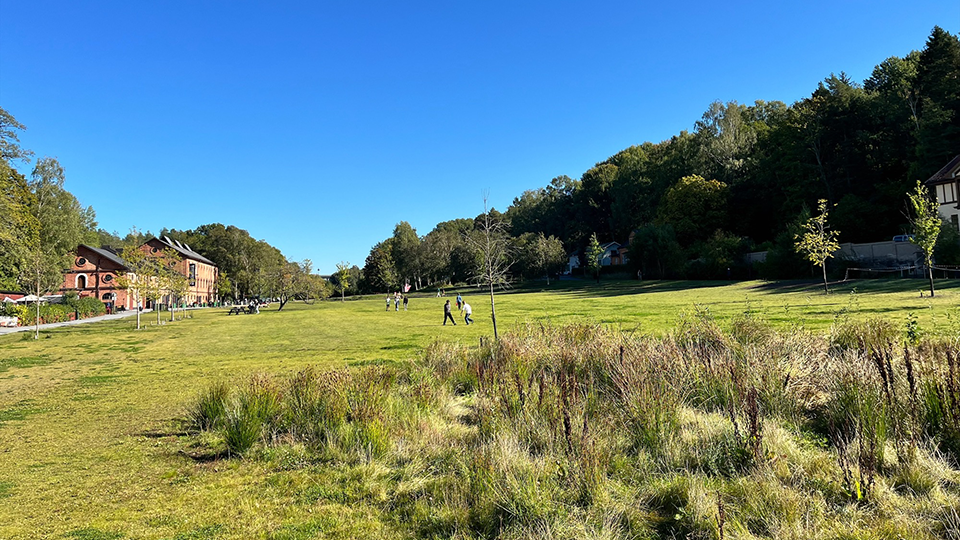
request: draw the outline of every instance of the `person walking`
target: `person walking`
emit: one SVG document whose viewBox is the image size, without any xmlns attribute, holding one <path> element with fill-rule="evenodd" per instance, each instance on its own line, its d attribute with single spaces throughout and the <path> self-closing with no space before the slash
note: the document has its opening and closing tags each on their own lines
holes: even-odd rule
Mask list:
<svg viewBox="0 0 960 540">
<path fill-rule="evenodd" d="M 463 299 L 460 293 L 458 292 L 456 299 L 456 303 L 458 310 L 462 311 L 463 307 Z"/>
<path fill-rule="evenodd" d="M 471 317 L 472 313 L 472 308 L 468 303 L 464 303 L 463 305 L 464 319 L 466 324 L 468 325 L 474 322 Z"/>
<path fill-rule="evenodd" d="M 455 326 L 456 323 L 452 316 L 452 310 L 450 300 L 446 300 L 444 307 L 444 318 L 443 325 L 447 325 L 446 324 L 448 318 Z"/>
<path fill-rule="evenodd" d="M 407 311 L 408 301 L 408 297 L 409 296 L 405 295 L 403 297 L 402 303 L 403 302 L 404 311 Z"/>
<path fill-rule="evenodd" d="M 386 298 L 386 311 L 389 311 L 391 304 L 391 299 L 389 295 L 387 295 Z"/>
<path fill-rule="evenodd" d="M 401 301 L 400 294 L 401 293 L 397 292 L 394 297 L 395 309 L 396 312 L 399 312 L 400 305 Z"/>
</svg>

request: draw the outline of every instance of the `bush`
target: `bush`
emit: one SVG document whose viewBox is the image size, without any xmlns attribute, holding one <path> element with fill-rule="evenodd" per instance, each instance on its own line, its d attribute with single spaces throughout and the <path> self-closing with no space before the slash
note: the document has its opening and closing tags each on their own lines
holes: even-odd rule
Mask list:
<svg viewBox="0 0 960 540">
<path fill-rule="evenodd" d="M 61 304 L 41 304 L 40 309 L 40 319 L 41 324 L 45 324 L 69 321 L 74 314 L 74 310 L 69 306 Z M 23 308 L 17 315 L 20 319 L 22 326 L 28 326 L 36 324 L 36 308 L 32 305 L 17 306 Z"/>
<path fill-rule="evenodd" d="M 102 315 L 106 313 L 106 308 L 104 303 L 98 299 L 93 297 L 86 297 L 78 300 L 74 306 L 75 310 L 79 314 L 80 318 L 87 318 Z"/>
</svg>

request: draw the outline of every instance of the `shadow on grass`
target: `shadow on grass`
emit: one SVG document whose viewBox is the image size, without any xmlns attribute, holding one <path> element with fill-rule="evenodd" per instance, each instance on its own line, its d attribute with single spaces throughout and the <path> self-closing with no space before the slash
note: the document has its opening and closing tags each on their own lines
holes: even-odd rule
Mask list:
<svg viewBox="0 0 960 540">
<path fill-rule="evenodd" d="M 599 284 L 593 280 L 576 279 L 553 282 L 547 287 L 545 283 L 527 282 L 518 287 L 496 292 L 503 295 L 546 292 L 585 297 L 612 297 L 651 293 L 673 292 L 696 289 L 723 287 L 738 283 L 733 281 L 679 280 L 647 280 L 643 281 L 631 280 L 601 280 Z"/>
<path fill-rule="evenodd" d="M 211 450 L 190 452 L 181 449 L 177 451 L 177 455 L 185 457 L 196 463 L 210 463 L 229 459 L 229 454 L 222 451 Z"/>
<path fill-rule="evenodd" d="M 855 290 L 860 293 L 915 293 L 919 296 L 919 291 L 925 291 L 925 296 L 929 296 L 929 283 L 926 279 L 912 278 L 899 278 L 895 279 L 854 279 L 843 281 L 828 282 L 830 293 L 835 294 L 851 293 Z M 823 281 L 799 280 L 801 281 L 782 281 L 758 282 L 749 288 L 755 291 L 774 292 L 804 292 L 814 294 L 823 294 Z M 935 280 L 935 290 L 951 290 L 960 288 L 960 280 L 953 279 Z"/>
</svg>

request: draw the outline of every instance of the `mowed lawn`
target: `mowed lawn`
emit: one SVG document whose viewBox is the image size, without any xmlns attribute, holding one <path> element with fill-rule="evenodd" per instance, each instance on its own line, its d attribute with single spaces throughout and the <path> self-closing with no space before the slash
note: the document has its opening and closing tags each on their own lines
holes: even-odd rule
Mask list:
<svg viewBox="0 0 960 540">
<path fill-rule="evenodd" d="M 335 536 L 363 538 L 379 528 L 377 517 L 366 510 L 333 503 L 309 507 L 297 504 L 298 494 L 316 480 L 253 460 L 195 459 L 178 419 L 201 390 L 216 380 L 239 380 L 253 372 L 286 373 L 308 366 L 341 367 L 365 362 L 415 360 L 422 348 L 437 339 L 473 343 L 492 334 L 488 298 L 473 290 L 462 291 L 473 307 L 477 325 L 441 326 L 443 298 L 413 296 L 409 312 L 385 312 L 384 297 L 305 304 L 293 303 L 278 313 L 275 305 L 258 315 L 227 316 L 225 309 L 195 310 L 189 319 L 157 326 L 154 314 L 143 315 L 144 329 L 136 331 L 133 319 L 47 331 L 35 342 L 30 333 L 0 336 L 0 538 L 305 538 Z M 873 281 L 843 283 L 824 296 L 815 283 L 603 282 L 566 281 L 497 295 L 499 330 L 506 333 L 517 324 L 607 324 L 631 331 L 662 333 L 673 328 L 681 314 L 706 313 L 724 322 L 747 311 L 782 328 L 826 332 L 837 319 L 881 317 L 904 325 L 912 314 L 924 332 L 960 332 L 960 280 L 940 281 L 936 298 L 919 296 L 925 282 L 917 280 Z M 325 516 L 340 530 L 323 530 Z"/>
</svg>

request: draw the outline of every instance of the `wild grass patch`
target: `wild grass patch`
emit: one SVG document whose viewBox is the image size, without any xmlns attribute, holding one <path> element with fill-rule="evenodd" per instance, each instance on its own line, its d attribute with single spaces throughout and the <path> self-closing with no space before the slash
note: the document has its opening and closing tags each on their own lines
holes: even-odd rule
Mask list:
<svg viewBox="0 0 960 540">
<path fill-rule="evenodd" d="M 855 533 L 866 538 L 896 536 L 927 538 L 916 530 L 934 530 L 941 515 L 928 509 L 960 502 L 952 440 L 951 373 L 957 367 L 952 347 L 940 338 L 909 342 L 881 322 L 840 327 L 829 337 L 780 333 L 758 319 L 741 319 L 726 331 L 704 309 L 682 319 L 675 332 L 663 337 L 621 333 L 598 325 L 521 326 L 503 339 L 478 346 L 432 344 L 417 363 L 365 366 L 344 370 L 305 369 L 286 377 L 255 376 L 239 384 L 213 386 L 199 397 L 189 416 L 195 428 L 218 434 L 232 454 L 271 461 L 278 470 L 290 470 L 285 461 L 316 479 L 296 492 L 300 505 L 335 504 L 371 508 L 399 530 L 416 537 L 561 538 L 836 538 Z M 252 425 L 241 448 L 233 438 L 232 425 Z"/>
</svg>

